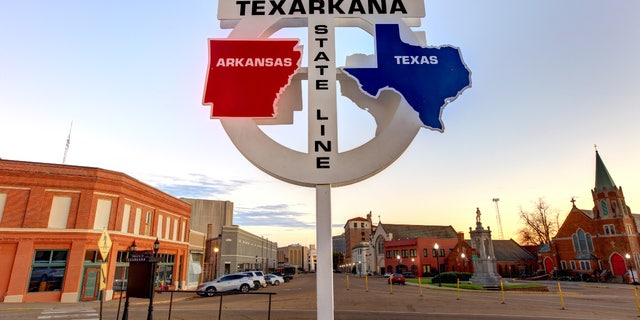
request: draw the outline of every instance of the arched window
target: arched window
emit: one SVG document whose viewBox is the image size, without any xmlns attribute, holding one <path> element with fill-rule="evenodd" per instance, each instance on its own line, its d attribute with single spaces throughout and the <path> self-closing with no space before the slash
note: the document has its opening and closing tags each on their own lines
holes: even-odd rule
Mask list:
<svg viewBox="0 0 640 320">
<path fill-rule="evenodd" d="M 582 229 L 578 229 L 578 231 L 572 236 L 574 249 L 575 252 L 593 252 L 594 250 L 593 244 L 592 242 L 592 238 L 590 234 L 586 234 Z"/>
</svg>

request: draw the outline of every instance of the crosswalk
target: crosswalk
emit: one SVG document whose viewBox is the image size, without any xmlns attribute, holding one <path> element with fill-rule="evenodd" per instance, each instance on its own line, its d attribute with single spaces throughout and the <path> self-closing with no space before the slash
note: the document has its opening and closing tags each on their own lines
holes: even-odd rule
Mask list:
<svg viewBox="0 0 640 320">
<path fill-rule="evenodd" d="M 39 315 L 37 319 L 45 320 L 49 319 L 54 320 L 71 319 L 76 320 L 99 320 L 99 315 L 95 309 L 87 307 L 65 307 L 63 308 L 55 308 L 44 310 L 42 311 L 40 317 Z"/>
</svg>

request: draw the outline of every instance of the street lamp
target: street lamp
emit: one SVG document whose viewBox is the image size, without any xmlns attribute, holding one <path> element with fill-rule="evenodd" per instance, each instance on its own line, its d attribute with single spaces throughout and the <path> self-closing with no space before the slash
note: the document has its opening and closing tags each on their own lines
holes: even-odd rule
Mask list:
<svg viewBox="0 0 640 320">
<path fill-rule="evenodd" d="M 439 287 L 443 286 L 442 285 L 440 274 L 439 256 L 439 245 L 436 243 L 435 242 L 434 247 L 436 258 L 436 262 L 437 266 L 438 274 Z"/>
<path fill-rule="evenodd" d="M 129 299 L 130 295 L 128 294 L 127 293 L 126 297 L 123 311 L 122 320 L 128 320 Z M 136 252 L 137 248 L 135 240 L 135 238 L 129 248 L 129 254 L 127 260 L 129 261 L 132 254 Z M 120 296 L 122 296 L 122 289 L 124 288 L 121 288 Z M 127 280 L 127 286 L 128 284 L 128 278 Z M 124 283 L 123 281 L 123 285 L 124 287 Z"/>
<path fill-rule="evenodd" d="M 214 247 L 215 258 L 214 263 L 214 279 L 217 279 L 217 275 L 218 261 L 218 257 L 219 249 L 218 247 Z"/>
<path fill-rule="evenodd" d="M 461 253 L 461 257 L 463 261 L 463 272 L 466 272 L 466 257 L 465 253 Z"/>
<path fill-rule="evenodd" d="M 633 268 L 630 259 L 631 257 L 629 253 L 626 253 L 625 256 L 628 262 L 629 271 L 631 275 L 632 279 L 632 283 L 635 285 L 636 284 L 635 277 L 635 276 L 633 272 Z"/>
<path fill-rule="evenodd" d="M 411 272 L 414 273 L 414 277 L 415 275 L 415 258 L 411 258 L 412 263 L 412 267 Z"/>
<path fill-rule="evenodd" d="M 402 259 L 401 261 L 401 257 L 402 256 L 398 255 L 397 256 L 398 263 L 396 267 L 396 272 L 399 273 L 400 273 L 400 266 Z"/>
<path fill-rule="evenodd" d="M 158 238 L 157 237 L 155 241 L 153 244 L 153 251 L 154 255 L 152 263 L 151 282 L 151 288 L 149 304 L 147 318 L 147 320 L 152 320 L 153 318 L 153 303 L 155 291 L 155 283 L 157 263 L 158 262 L 157 258 L 157 254 L 160 248 L 160 243 Z"/>
</svg>

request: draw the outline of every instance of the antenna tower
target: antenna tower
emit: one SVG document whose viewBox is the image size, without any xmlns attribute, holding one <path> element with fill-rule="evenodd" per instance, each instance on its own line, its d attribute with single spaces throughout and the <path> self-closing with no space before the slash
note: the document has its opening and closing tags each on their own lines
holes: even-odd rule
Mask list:
<svg viewBox="0 0 640 320">
<path fill-rule="evenodd" d="M 496 208 L 496 217 L 498 226 L 499 236 L 501 240 L 504 240 L 504 236 L 503 231 L 501 219 L 499 209 L 498 203 L 500 199 L 498 198 L 493 198 L 492 201 L 495 202 Z"/>
<path fill-rule="evenodd" d="M 71 122 L 70 130 L 66 141 L 64 153 L 62 164 L 65 164 L 68 150 L 70 145 L 70 139 L 72 127 L 73 122 Z"/>
</svg>

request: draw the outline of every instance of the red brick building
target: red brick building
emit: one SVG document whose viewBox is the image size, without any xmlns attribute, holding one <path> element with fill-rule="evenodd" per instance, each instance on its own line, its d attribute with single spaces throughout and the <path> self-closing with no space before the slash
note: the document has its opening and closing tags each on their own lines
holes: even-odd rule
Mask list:
<svg viewBox="0 0 640 320">
<path fill-rule="evenodd" d="M 347 222 L 344 226 L 345 242 L 345 263 L 351 263 L 355 262 L 353 259 L 353 249 L 361 243 L 364 242 L 369 242 L 370 240 L 373 229 L 371 218 L 371 213 L 369 213 L 366 218 L 358 217 L 350 219 Z"/>
<path fill-rule="evenodd" d="M 126 280 L 128 264 L 127 258 L 131 245 L 134 241 L 138 250 L 151 250 L 155 240 L 159 239 L 160 247 L 158 253 L 160 260 L 157 277 L 159 283 L 170 288 L 180 287 L 186 279 L 191 205 L 162 192 L 122 173 L 97 168 L 4 160 L 0 160 L 0 294 L 3 302 L 73 302 L 98 299 L 100 294 L 100 279 L 103 260 L 97 243 L 105 229 L 112 243 L 105 262 L 106 278 L 105 298 L 109 301 Z"/>
<path fill-rule="evenodd" d="M 632 213 L 630 209 L 626 204 L 622 188 L 616 186 L 598 152 L 596 150 L 595 175 L 595 186 L 592 190 L 593 208 L 589 210 L 577 208 L 573 200 L 573 205 L 568 215 L 551 244 L 542 246 L 539 251 L 539 258 L 546 273 L 553 274 L 555 269 L 562 274 L 575 275 L 591 275 L 596 271 L 604 270 L 619 278 L 630 268 L 637 269 L 640 258 L 640 245 L 638 235 L 638 221 L 640 215 Z"/>
</svg>

